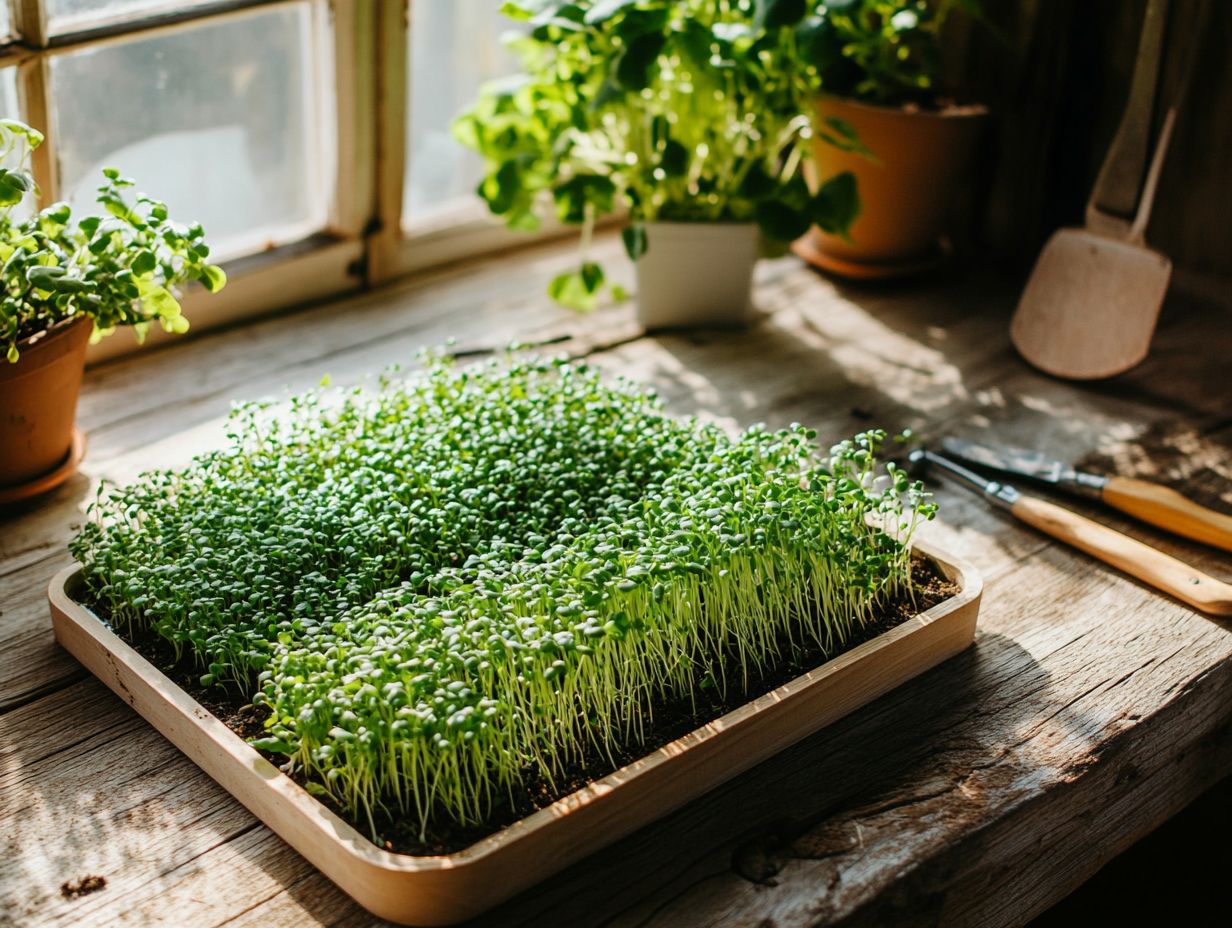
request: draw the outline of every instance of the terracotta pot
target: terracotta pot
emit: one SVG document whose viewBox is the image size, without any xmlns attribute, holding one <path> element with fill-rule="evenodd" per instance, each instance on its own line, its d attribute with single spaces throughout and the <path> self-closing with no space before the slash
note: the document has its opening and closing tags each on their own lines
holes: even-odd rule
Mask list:
<svg viewBox="0 0 1232 928">
<path fill-rule="evenodd" d="M 841 151 L 818 139 L 813 142 L 815 170 L 823 179 L 845 170 L 856 174 L 862 209 L 850 231 L 851 243 L 813 228 L 803 250 L 806 257 L 825 269 L 853 276 L 896 276 L 930 264 L 940 253 L 940 243 L 945 233 L 950 208 L 967 177 L 976 142 L 989 113 L 983 106 L 968 106 L 929 111 L 877 106 L 831 97 L 817 99 L 814 117 L 820 127 L 829 116 L 849 122 L 876 159 Z"/>
<path fill-rule="evenodd" d="M 699 222 L 652 222 L 646 224 L 647 250 L 636 262 L 638 321 L 648 330 L 704 326 L 732 327 L 746 325 L 751 317 L 751 290 L 753 270 L 759 255 L 760 231 L 755 223 Z"/>
<path fill-rule="evenodd" d="M 17 345 L 21 356 L 14 365 L 0 357 L 0 489 L 26 483 L 58 467 L 70 453 L 77 402 L 84 369 L 85 353 L 93 325 L 88 319 L 77 319 L 56 326 Z"/>
</svg>

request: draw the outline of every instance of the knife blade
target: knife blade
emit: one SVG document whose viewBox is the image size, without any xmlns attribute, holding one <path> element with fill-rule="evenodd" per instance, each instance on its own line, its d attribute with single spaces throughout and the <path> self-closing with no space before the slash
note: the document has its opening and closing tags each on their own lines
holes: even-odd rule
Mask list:
<svg viewBox="0 0 1232 928">
<path fill-rule="evenodd" d="M 942 446 L 947 453 L 973 464 L 1028 477 L 1098 499 L 1109 481 L 1107 477 L 1080 471 L 1065 463 L 1048 457 L 1040 452 L 1020 448 L 992 446 L 953 437 L 947 437 L 942 440 Z"/>
<path fill-rule="evenodd" d="M 941 442 L 946 452 L 968 463 L 1031 478 L 1074 494 L 1099 499 L 1105 503 L 1142 521 L 1172 532 L 1232 552 L 1232 516 L 1207 508 L 1160 484 L 1134 478 L 1098 475 L 1082 471 L 1038 452 L 1027 449 L 994 446 L 947 436 Z"/>
</svg>

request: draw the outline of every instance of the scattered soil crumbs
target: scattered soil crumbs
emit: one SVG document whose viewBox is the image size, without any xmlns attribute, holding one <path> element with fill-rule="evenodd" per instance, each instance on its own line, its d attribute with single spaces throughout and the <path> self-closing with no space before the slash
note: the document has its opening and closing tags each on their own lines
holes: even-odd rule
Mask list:
<svg viewBox="0 0 1232 928">
<path fill-rule="evenodd" d="M 108 883 L 105 877 L 96 875 L 89 875 L 76 880 L 65 881 L 60 887 L 60 895 L 66 899 L 76 899 L 104 889 Z"/>
<path fill-rule="evenodd" d="M 645 741 L 610 758 L 605 755 L 593 757 L 553 783 L 529 775 L 525 793 L 498 801 L 488 822 L 481 826 L 437 825 L 421 841 L 416 823 L 387 817 L 374 820 L 379 838 L 375 843 L 389 851 L 422 856 L 454 853 L 646 755 L 890 629 L 960 592 L 958 586 L 945 578 L 929 560 L 915 556 L 912 563 L 913 596 L 903 596 L 885 605 L 881 615 L 856 633 L 846 645 L 830 655 L 819 649 L 800 653 L 763 677 L 750 679 L 746 688 L 737 672 L 727 680 L 725 699 L 716 688 L 708 699 L 703 692 L 694 704 L 688 700 L 666 700 L 652 709 Z M 188 661 L 177 663 L 169 643 L 152 631 L 135 637 L 120 636 L 240 737 L 250 740 L 262 736 L 268 708 L 243 704 L 235 692 L 200 686 L 200 671 Z M 317 797 L 365 836 L 369 835 L 368 823 L 346 815 L 326 798 Z M 82 884 L 96 879 L 100 883 L 74 892 L 74 896 L 94 891 L 106 884 L 102 877 L 86 877 Z M 282 756 L 264 754 L 276 766 L 286 761 Z M 306 778 L 298 771 L 291 776 L 302 785 Z M 61 892 L 68 897 L 71 884 L 65 883 Z M 97 614 L 103 614 L 95 604 L 89 604 Z"/>
</svg>

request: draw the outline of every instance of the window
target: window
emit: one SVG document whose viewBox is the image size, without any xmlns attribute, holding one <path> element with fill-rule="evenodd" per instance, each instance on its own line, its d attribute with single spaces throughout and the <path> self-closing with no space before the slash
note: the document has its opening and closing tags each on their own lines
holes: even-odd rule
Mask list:
<svg viewBox="0 0 1232 928">
<path fill-rule="evenodd" d="M 220 259 L 249 254 L 301 239 L 324 228 L 327 221 L 327 167 L 332 159 L 332 131 L 317 117 L 323 108 L 316 92 L 319 37 L 314 35 L 311 3 L 289 3 L 217 20 L 206 19 L 190 28 L 136 35 L 101 45 L 90 45 L 50 58 L 51 135 L 55 140 L 60 196 L 76 205 L 89 206 L 101 168 L 114 164 L 167 202 L 172 214 L 203 223 Z M 60 0 L 50 8 L 88 5 L 81 0 Z"/>
<path fill-rule="evenodd" d="M 0 116 L 21 118 L 47 135 L 34 167 L 42 205 L 62 199 L 89 209 L 102 166 L 116 166 L 170 206 L 174 216 L 202 222 L 231 283 L 217 297 L 187 294 L 188 311 L 197 329 L 242 316 L 344 292 L 425 266 L 503 246 L 516 238 L 490 219 L 473 191 L 482 171 L 477 158 L 453 140 L 449 124 L 486 81 L 513 73 L 517 62 L 500 40 L 512 24 L 499 14 L 501 0 L 6 0 L 0 0 Z M 117 337 L 96 346 L 97 356 L 129 350 L 130 340 Z"/>
<path fill-rule="evenodd" d="M 209 6 L 211 0 L 196 0 L 192 2 L 170 2 L 166 0 L 46 0 L 43 4 L 49 32 L 53 35 L 73 34 L 120 23 L 128 23 L 159 14 L 163 14 Z"/>
<path fill-rule="evenodd" d="M 428 226 L 437 218 L 475 207 L 473 191 L 480 178 L 482 166 L 476 153 L 461 148 L 453 139 L 450 128 L 453 118 L 474 99 L 483 83 L 516 72 L 517 61 L 500 40 L 510 22 L 499 14 L 502 0 L 457 0 L 447 3 L 413 2 L 410 13 L 407 151 L 402 212 L 404 227 Z"/>
<path fill-rule="evenodd" d="M 369 255 L 369 266 L 378 280 L 528 240 L 525 233 L 511 233 L 490 217 L 474 191 L 483 173 L 479 157 L 452 139 L 452 119 L 473 100 L 484 83 L 514 74 L 518 68 L 517 57 L 506 47 L 504 39 L 519 25 L 499 13 L 504 0 L 410 0 L 406 15 L 396 0 L 380 7 L 381 61 L 379 76 L 383 106 L 379 145 L 385 161 L 378 180 L 377 229 Z M 541 235 L 559 234 L 560 226 L 548 219 Z"/>
</svg>

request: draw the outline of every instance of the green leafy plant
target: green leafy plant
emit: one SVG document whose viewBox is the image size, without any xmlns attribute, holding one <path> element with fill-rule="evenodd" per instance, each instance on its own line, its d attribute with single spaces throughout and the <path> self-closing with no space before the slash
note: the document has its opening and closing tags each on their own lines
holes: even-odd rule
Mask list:
<svg viewBox="0 0 1232 928">
<path fill-rule="evenodd" d="M 816 88 L 816 72 L 797 52 L 797 27 L 808 12 L 805 0 L 577 0 L 511 0 L 502 8 L 524 30 L 510 43 L 522 56 L 524 74 L 486 86 L 475 104 L 454 122 L 455 137 L 484 156 L 487 171 L 478 189 L 491 211 L 517 230 L 538 227 L 540 201 L 550 197 L 560 221 L 584 226 L 582 266 L 552 281 L 551 296 L 573 308 L 591 309 L 606 281 L 601 267 L 585 257 L 590 229 L 597 218 L 625 207 L 632 222 L 623 235 L 626 249 L 635 261 L 647 247 L 641 223 L 658 220 L 696 222 L 757 222 L 769 239 L 785 243 L 800 237 L 814 222 L 840 233 L 848 228 L 860 209 L 853 176 L 839 174 L 811 193 L 803 173 L 811 130 L 805 101 Z M 849 126 L 835 125 L 829 138 L 841 146 L 858 145 Z"/>
<path fill-rule="evenodd" d="M 797 652 L 840 648 L 891 598 L 910 591 L 908 542 L 917 524 L 935 511 L 920 487 L 891 465 L 876 479 L 882 432 L 866 432 L 823 452 L 810 429 L 750 430 L 735 439 L 713 426 L 666 416 L 654 396 L 622 380 L 610 385 L 582 365 L 513 358 L 461 370 L 438 358 L 417 378 L 341 395 L 308 393 L 278 412 L 252 404 L 235 412 L 229 447 L 101 496 L 73 548 L 98 607 L 120 631 L 154 631 L 200 667 L 202 685 L 227 686 L 271 711 L 258 748 L 286 757 L 286 767 L 379 835 L 378 820 L 477 823 L 528 781 L 553 782 L 573 765 L 638 745 L 656 704 L 746 682 Z"/>
<path fill-rule="evenodd" d="M 141 340 L 155 319 L 168 331 L 183 332 L 189 327 L 174 291 L 176 287 L 194 279 L 211 291 L 222 289 L 226 280 L 223 270 L 207 262 L 209 251 L 201 225 L 182 226 L 169 219 L 166 204 L 144 195 L 128 196 L 134 182 L 110 168 L 104 169 L 104 181 L 98 188 L 97 201 L 106 213 L 75 219 L 68 203 L 56 203 L 29 217 L 14 216 L 15 208 L 36 188 L 28 167 L 31 153 L 42 142 L 42 134 L 15 120 L 0 120 L 0 161 L 17 166 L 0 170 L 0 335 L 8 362 L 16 363 L 20 356 L 19 343 L 73 317 L 93 320 L 95 339 L 111 333 L 117 326 L 131 326 Z"/>
<path fill-rule="evenodd" d="M 881 105 L 935 107 L 938 102 L 942 61 L 940 32 L 948 16 L 957 8 L 978 19 L 981 14 L 979 0 L 823 0 L 797 28 L 797 43 L 802 59 L 817 69 L 822 89 L 828 93 Z"/>
</svg>

